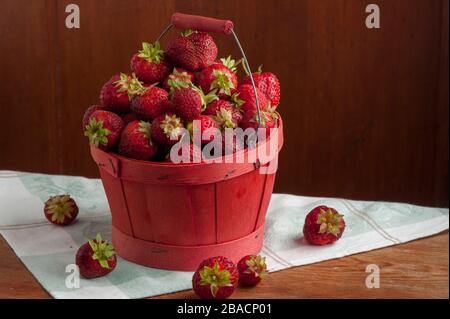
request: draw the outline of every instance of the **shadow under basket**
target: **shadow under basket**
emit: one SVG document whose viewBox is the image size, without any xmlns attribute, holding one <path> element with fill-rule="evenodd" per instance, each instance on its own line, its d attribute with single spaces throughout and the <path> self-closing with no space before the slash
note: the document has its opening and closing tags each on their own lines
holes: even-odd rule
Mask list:
<svg viewBox="0 0 450 319">
<path fill-rule="evenodd" d="M 255 155 L 256 162 L 236 163 L 202 163 L 180 164 L 140 161 L 105 152 L 95 147 L 91 147 L 91 155 L 97 164 L 112 214 L 112 242 L 118 254 L 123 258 L 135 263 L 149 267 L 174 270 L 194 271 L 205 258 L 219 255 L 226 256 L 236 262 L 245 255 L 259 253 L 263 243 L 265 218 L 273 189 L 278 155 L 283 143 L 282 121 L 280 117 L 279 122 L 278 134 L 272 134 L 266 141 L 258 142 L 256 149 L 240 151 L 247 156 Z M 263 149 L 267 150 L 271 139 L 277 139 L 276 153 L 263 160 L 260 155 Z"/>
</svg>

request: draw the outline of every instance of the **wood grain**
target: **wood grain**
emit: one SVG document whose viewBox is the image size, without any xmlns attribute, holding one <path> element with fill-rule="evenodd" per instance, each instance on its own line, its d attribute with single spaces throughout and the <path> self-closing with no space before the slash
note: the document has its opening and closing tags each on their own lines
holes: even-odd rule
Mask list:
<svg viewBox="0 0 450 319">
<path fill-rule="evenodd" d="M 245 288 L 239 287 L 231 298 L 445 298 L 449 298 L 449 258 L 448 242 L 448 231 L 435 236 L 395 246 L 310 265 L 293 268 L 270 274 L 257 288 Z M 0 298 L 50 298 L 11 250 L 5 241 L 0 235 Z M 365 269 L 368 264 L 377 264 L 380 268 L 380 289 L 367 289 L 365 285 L 366 274 Z M 155 298 L 171 298 L 190 299 L 196 297 L 191 290 L 159 296 Z"/>
<path fill-rule="evenodd" d="M 3 0 L 0 15 L 0 71 L 5 80 L 0 87 L 0 112 L 9 116 L 0 129 L 0 168 L 75 175 L 98 176 L 97 169 L 89 154 L 89 148 L 80 128 L 80 121 L 86 107 L 98 102 L 99 88 L 116 72 L 129 70 L 129 59 L 143 40 L 152 41 L 167 24 L 172 13 L 178 11 L 232 19 L 253 67 L 263 64 L 265 69 L 277 72 L 282 83 L 282 102 L 280 109 L 284 119 L 286 142 L 281 156 L 275 191 L 307 195 L 347 197 L 357 199 L 403 201 L 436 206 L 448 206 L 448 0 L 377 0 L 381 9 L 381 30 L 369 30 L 364 26 L 366 0 L 249 0 L 243 1 L 123 0 L 78 0 L 81 12 L 81 29 L 65 29 L 65 5 L 74 2 L 69 0 Z M 223 55 L 239 53 L 229 37 L 218 35 L 216 39 Z"/>
</svg>

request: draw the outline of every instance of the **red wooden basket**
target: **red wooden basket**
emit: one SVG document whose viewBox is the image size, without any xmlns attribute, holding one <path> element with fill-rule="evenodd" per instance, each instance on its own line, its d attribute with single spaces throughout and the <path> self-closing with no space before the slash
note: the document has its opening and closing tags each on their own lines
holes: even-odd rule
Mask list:
<svg viewBox="0 0 450 319">
<path fill-rule="evenodd" d="M 262 160 L 257 159 L 256 163 L 202 163 L 180 164 L 140 161 L 105 152 L 95 147 L 91 147 L 91 155 L 97 164 L 112 214 L 112 241 L 118 254 L 127 260 L 149 267 L 177 270 L 194 271 L 203 259 L 221 254 L 237 262 L 243 255 L 259 253 L 263 243 L 265 218 L 274 185 L 275 173 L 265 174 L 261 171 L 269 165 L 277 165 L 278 153 L 272 159 Z M 234 35 L 249 70 L 247 61 L 234 31 L 232 22 L 228 21 L 176 13 L 172 17 L 172 24 L 165 29 L 158 40 L 173 26 Z M 256 148 L 240 151 L 247 155 L 267 146 L 270 140 L 258 142 Z M 278 134 L 270 138 L 278 138 L 278 152 L 283 145 L 282 122 L 280 117 Z"/>
</svg>

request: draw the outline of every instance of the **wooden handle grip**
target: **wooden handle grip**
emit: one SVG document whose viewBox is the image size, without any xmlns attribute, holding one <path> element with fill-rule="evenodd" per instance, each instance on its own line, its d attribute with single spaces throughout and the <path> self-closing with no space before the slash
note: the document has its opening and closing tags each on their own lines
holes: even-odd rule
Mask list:
<svg viewBox="0 0 450 319">
<path fill-rule="evenodd" d="M 171 19 L 171 23 L 176 27 L 180 29 L 191 29 L 200 31 L 220 33 L 227 35 L 231 34 L 233 27 L 233 22 L 229 20 L 223 20 L 207 17 L 178 13 L 174 13 Z"/>
</svg>

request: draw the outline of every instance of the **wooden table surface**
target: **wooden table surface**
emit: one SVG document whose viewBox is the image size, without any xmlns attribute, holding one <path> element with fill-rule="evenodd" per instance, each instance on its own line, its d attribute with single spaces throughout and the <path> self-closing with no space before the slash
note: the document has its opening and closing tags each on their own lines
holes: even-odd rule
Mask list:
<svg viewBox="0 0 450 319">
<path fill-rule="evenodd" d="M 238 288 L 231 298 L 449 298 L 449 236 L 447 231 L 440 234 L 430 237 L 395 246 L 310 265 L 293 268 L 270 274 L 261 285 L 256 288 Z M 0 298 L 52 298 L 38 283 L 13 252 L 4 239 L 0 235 Z M 367 274 L 365 270 L 368 264 L 377 264 L 380 268 L 380 289 L 367 289 L 365 283 Z M 187 299 L 196 298 L 191 290 L 178 293 L 163 295 L 156 298 L 182 298 Z"/>
</svg>

